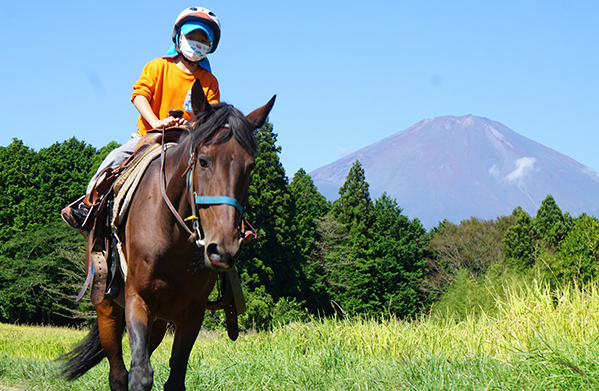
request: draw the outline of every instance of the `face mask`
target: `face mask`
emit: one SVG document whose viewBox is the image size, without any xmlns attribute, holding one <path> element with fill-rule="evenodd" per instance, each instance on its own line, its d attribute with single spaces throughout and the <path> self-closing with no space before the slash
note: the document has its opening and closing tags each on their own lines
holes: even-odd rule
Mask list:
<svg viewBox="0 0 599 391">
<path fill-rule="evenodd" d="M 197 62 L 203 60 L 207 55 L 211 47 L 211 46 L 192 40 L 186 40 L 182 34 L 179 41 L 180 50 L 183 56 L 188 60 L 192 62 Z"/>
</svg>

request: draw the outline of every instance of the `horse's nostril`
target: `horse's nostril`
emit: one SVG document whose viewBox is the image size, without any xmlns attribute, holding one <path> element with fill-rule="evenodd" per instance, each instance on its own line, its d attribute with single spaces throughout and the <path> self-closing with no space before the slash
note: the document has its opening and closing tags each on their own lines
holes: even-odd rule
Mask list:
<svg viewBox="0 0 599 391">
<path fill-rule="evenodd" d="M 227 252 L 222 249 L 217 243 L 211 243 L 206 246 L 205 252 L 205 256 L 207 261 L 212 267 L 222 271 L 229 269 L 234 263 L 235 259 Z"/>
<path fill-rule="evenodd" d="M 220 250 L 218 245 L 214 243 L 212 243 L 208 245 L 206 249 L 206 253 L 208 257 L 211 262 L 220 262 L 221 257 Z"/>
</svg>

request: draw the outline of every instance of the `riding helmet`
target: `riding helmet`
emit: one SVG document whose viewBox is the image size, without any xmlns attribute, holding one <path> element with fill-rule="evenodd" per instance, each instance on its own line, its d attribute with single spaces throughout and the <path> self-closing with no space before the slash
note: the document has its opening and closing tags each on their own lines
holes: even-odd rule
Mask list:
<svg viewBox="0 0 599 391">
<path fill-rule="evenodd" d="M 213 39 L 212 46 L 209 53 L 215 52 L 219 42 L 221 33 L 219 18 L 211 11 L 202 7 L 189 7 L 180 13 L 176 20 L 173 30 L 172 37 L 173 42 L 177 51 L 180 52 L 178 40 L 178 36 L 180 33 L 181 26 L 188 22 L 192 22 L 193 21 L 203 23 L 213 31 Z"/>
</svg>

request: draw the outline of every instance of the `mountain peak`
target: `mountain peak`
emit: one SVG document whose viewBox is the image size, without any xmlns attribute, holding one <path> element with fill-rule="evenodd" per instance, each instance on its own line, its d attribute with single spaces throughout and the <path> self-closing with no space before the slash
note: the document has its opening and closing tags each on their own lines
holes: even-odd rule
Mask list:
<svg viewBox="0 0 599 391">
<path fill-rule="evenodd" d="M 428 229 L 444 219 L 457 223 L 472 216 L 487 219 L 509 214 L 519 205 L 533 215 L 547 194 L 551 194 L 562 209 L 574 215 L 584 212 L 591 214 L 599 210 L 599 174 L 570 158 L 518 134 L 501 123 L 472 115 L 456 116 L 448 115 L 421 121 L 410 127 L 314 171 L 310 174 L 323 195 L 330 199 L 337 199 L 337 193 L 355 160 L 361 161 L 373 198 L 378 198 L 384 191 L 394 198 L 410 218 L 418 217 Z"/>
</svg>

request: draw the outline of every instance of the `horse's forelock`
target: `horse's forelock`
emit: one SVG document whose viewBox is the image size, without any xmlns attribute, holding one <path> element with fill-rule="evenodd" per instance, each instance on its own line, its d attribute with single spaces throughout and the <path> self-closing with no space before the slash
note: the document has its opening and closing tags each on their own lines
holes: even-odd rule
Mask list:
<svg viewBox="0 0 599 391">
<path fill-rule="evenodd" d="M 203 112 L 193 118 L 192 122 L 194 126 L 190 133 L 190 144 L 195 145 L 205 142 L 208 144 L 216 144 L 224 142 L 234 136 L 243 148 L 252 155 L 255 155 L 257 148 L 253 132 L 254 130 L 251 124 L 240 111 L 232 106 L 225 103 L 220 103 L 212 106 L 212 111 Z M 228 124 L 228 131 L 224 132 L 217 138 L 212 138 L 216 133 Z"/>
</svg>

